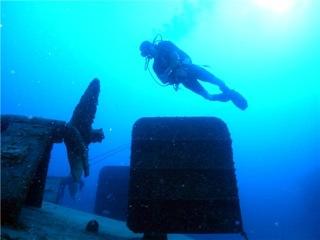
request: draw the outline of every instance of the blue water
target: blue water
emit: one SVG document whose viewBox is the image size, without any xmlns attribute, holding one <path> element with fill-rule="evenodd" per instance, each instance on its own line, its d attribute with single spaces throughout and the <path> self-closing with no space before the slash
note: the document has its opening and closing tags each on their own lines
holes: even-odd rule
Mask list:
<svg viewBox="0 0 320 240">
<path fill-rule="evenodd" d="M 269 240 L 315 240 L 320 239 L 320 158 L 319 154 L 320 130 L 320 83 L 320 0 L 278 0 L 152 1 L 110 1 L 97 2 L 83 1 L 20 1 L 1 1 L 1 113 L 35 116 L 69 121 L 73 110 L 90 81 L 97 76 L 101 82 L 101 92 L 94 127 L 104 129 L 106 137 L 102 143 L 90 145 L 91 173 L 85 180 L 85 186 L 75 201 L 65 198 L 64 205 L 88 211 L 93 209 L 98 174 L 101 167 L 108 165 L 129 165 L 131 130 L 134 122 L 141 117 L 152 116 L 214 116 L 223 119 L 228 125 L 233 141 L 234 155 L 244 227 L 250 239 Z M 248 99 L 249 107 L 246 111 L 239 110 L 230 103 L 210 102 L 183 88 L 176 92 L 170 87 L 160 87 L 144 69 L 144 60 L 140 55 L 138 47 L 143 40 L 152 40 L 159 32 L 163 38 L 174 42 L 191 56 L 194 63 L 210 65 L 209 70 L 224 81 L 229 86 L 239 91 Z M 56 145 L 51 155 L 49 175 L 65 176 L 70 174 L 64 145 Z M 104 154 L 119 147 L 120 151 L 110 156 Z M 218 91 L 217 87 L 204 84 L 212 92 Z M 221 239 L 218 235 L 209 239 Z"/>
</svg>

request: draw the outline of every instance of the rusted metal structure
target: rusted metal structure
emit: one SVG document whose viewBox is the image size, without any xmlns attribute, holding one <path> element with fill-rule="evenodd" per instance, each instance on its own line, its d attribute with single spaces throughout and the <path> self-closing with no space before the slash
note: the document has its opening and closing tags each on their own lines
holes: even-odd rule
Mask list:
<svg viewBox="0 0 320 240">
<path fill-rule="evenodd" d="M 83 173 L 85 177 L 89 175 L 88 153 L 88 147 L 90 143 L 99 142 L 103 141 L 104 135 L 102 129 L 92 129 L 92 124 L 94 120 L 97 107 L 100 88 L 100 83 L 98 79 L 94 79 L 90 84 L 81 98 L 73 113 L 71 120 L 67 122 L 50 119 L 12 115 L 1 115 L 1 217 L 2 223 L 9 224 L 16 224 L 18 220 L 22 206 L 25 205 L 36 207 L 41 207 L 50 154 L 54 143 L 65 143 L 67 148 L 68 158 L 70 166 L 70 171 L 75 181 L 79 180 Z"/>
</svg>

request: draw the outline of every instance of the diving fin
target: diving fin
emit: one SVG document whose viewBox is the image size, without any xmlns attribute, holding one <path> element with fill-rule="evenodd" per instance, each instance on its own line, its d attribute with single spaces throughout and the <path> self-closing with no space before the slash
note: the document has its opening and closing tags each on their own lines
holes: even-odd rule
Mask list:
<svg viewBox="0 0 320 240">
<path fill-rule="evenodd" d="M 245 110 L 248 106 L 247 100 L 239 93 L 234 90 L 229 90 L 227 93 L 230 99 L 236 107 L 237 107 L 242 110 Z"/>
</svg>

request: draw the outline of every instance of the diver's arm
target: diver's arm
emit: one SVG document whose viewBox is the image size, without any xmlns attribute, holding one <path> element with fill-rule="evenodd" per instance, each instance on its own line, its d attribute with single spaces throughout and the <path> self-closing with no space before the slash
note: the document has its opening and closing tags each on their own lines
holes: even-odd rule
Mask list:
<svg viewBox="0 0 320 240">
<path fill-rule="evenodd" d="M 168 67 L 160 74 L 158 74 L 158 76 L 162 83 L 166 84 L 172 82 L 172 74 L 180 65 L 181 67 L 181 62 L 180 62 L 178 53 L 176 52 L 171 52 L 168 59 Z"/>
<path fill-rule="evenodd" d="M 179 50 L 172 42 L 168 41 L 163 41 L 158 44 L 158 46 L 159 52 L 163 53 L 166 61 L 167 61 L 168 65 L 168 67 L 167 68 L 172 70 L 176 68 L 177 66 L 181 65 L 181 61 L 182 61 L 181 57 L 179 53 Z M 168 69 L 167 71 L 169 71 Z"/>
<path fill-rule="evenodd" d="M 168 63 L 169 63 L 168 69 L 172 70 L 171 71 L 175 69 L 181 65 L 182 63 L 179 55 L 178 52 L 174 51 L 172 51 L 169 55 Z"/>
<path fill-rule="evenodd" d="M 157 50 L 159 55 L 155 58 L 156 60 L 158 56 L 159 57 L 160 61 L 165 61 L 166 65 L 165 70 L 161 69 L 161 72 L 157 72 L 157 75 L 161 82 L 165 84 L 171 84 L 173 79 L 172 78 L 172 73 L 182 64 L 180 56 L 177 47 L 172 43 L 168 41 L 163 41 L 158 44 Z"/>
<path fill-rule="evenodd" d="M 169 69 L 166 69 L 163 73 L 159 74 L 157 74 L 158 77 L 163 84 L 167 84 L 170 83 L 170 76 L 172 72 L 172 70 L 168 68 Z"/>
<path fill-rule="evenodd" d="M 172 73 L 181 65 L 179 62 L 179 57 L 177 53 L 175 52 L 171 52 L 173 53 L 168 54 L 166 58 L 167 66 L 165 69 L 160 72 L 156 71 L 157 76 L 161 81 L 164 84 L 168 84 L 172 83 Z"/>
</svg>

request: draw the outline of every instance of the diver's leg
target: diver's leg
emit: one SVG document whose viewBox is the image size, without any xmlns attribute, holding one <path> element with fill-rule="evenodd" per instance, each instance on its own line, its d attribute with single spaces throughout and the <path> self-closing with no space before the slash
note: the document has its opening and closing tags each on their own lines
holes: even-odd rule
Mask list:
<svg viewBox="0 0 320 240">
<path fill-rule="evenodd" d="M 226 92 L 230 90 L 223 81 L 218 78 L 211 73 L 205 69 L 197 65 L 193 64 L 189 66 L 189 75 L 190 73 L 193 77 L 198 79 L 202 81 L 208 82 L 214 84 L 218 86 L 222 92 Z"/>
<path fill-rule="evenodd" d="M 209 94 L 207 90 L 203 88 L 203 86 L 195 79 L 185 79 L 182 83 L 185 87 L 197 94 L 202 96 L 203 97 L 208 100 L 215 101 L 220 101 L 225 102 L 230 100 L 230 99 L 227 95 L 223 93 L 219 94 Z"/>
<path fill-rule="evenodd" d="M 245 98 L 239 93 L 227 87 L 225 83 L 203 68 L 200 67 L 196 65 L 193 64 L 189 66 L 189 76 L 191 76 L 196 79 L 203 80 L 201 81 L 209 82 L 218 86 L 222 92 L 222 94 L 210 95 L 213 99 L 210 100 L 226 101 L 231 100 L 236 106 L 242 110 L 245 110 L 248 106 L 248 104 Z"/>
</svg>

